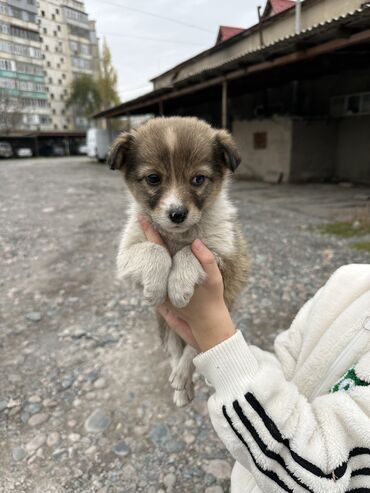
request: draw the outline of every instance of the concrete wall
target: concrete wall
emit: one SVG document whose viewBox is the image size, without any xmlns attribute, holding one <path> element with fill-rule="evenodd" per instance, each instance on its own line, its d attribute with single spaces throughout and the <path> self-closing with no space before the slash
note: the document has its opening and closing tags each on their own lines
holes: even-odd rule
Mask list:
<svg viewBox="0 0 370 493">
<path fill-rule="evenodd" d="M 232 134 L 237 144 L 242 157 L 242 162 L 238 170 L 237 175 L 242 178 L 253 178 L 265 180 L 273 180 L 282 172 L 284 182 L 289 180 L 291 156 L 292 138 L 292 122 L 290 118 L 276 117 L 276 118 L 260 120 L 234 120 L 232 127 Z M 256 149 L 254 145 L 254 133 L 266 133 L 267 140 L 265 149 Z"/>
<path fill-rule="evenodd" d="M 157 89 L 169 86 L 175 81 L 177 82 L 200 72 L 204 70 L 216 67 L 233 59 L 254 51 L 261 48 L 260 43 L 259 27 L 257 25 L 252 27 L 246 35 L 239 37 L 236 41 L 225 46 L 220 45 L 220 48 L 210 52 L 206 51 L 198 57 L 176 67 L 153 79 L 154 89 Z M 361 7 L 365 0 L 306 0 L 302 5 L 302 29 L 304 30 L 325 21 L 344 15 Z M 295 34 L 295 9 L 293 8 L 277 16 L 268 19 L 262 23 L 263 36 L 265 45 L 271 44 L 284 37 Z"/>
<path fill-rule="evenodd" d="M 292 147 L 291 162 L 290 181 L 294 182 L 313 181 L 323 181 L 331 178 L 335 175 L 337 140 L 337 123 L 333 120 L 293 120 L 292 125 Z"/>
<path fill-rule="evenodd" d="M 350 117 L 341 119 L 338 123 L 338 137 L 336 151 L 336 175 L 339 179 L 370 184 L 370 116 L 362 116 L 358 117 Z"/>
</svg>

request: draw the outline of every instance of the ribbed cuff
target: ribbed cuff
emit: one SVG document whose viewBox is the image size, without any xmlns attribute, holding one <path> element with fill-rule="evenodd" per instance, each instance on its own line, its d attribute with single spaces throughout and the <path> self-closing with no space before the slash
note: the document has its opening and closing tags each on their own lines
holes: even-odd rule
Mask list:
<svg viewBox="0 0 370 493">
<path fill-rule="evenodd" d="M 248 391 L 249 385 L 256 373 L 258 368 L 258 364 L 256 359 L 240 331 L 237 331 L 233 336 L 207 351 L 196 356 L 193 361 L 197 369 L 214 388 L 222 399 L 234 399 L 239 395 Z"/>
</svg>

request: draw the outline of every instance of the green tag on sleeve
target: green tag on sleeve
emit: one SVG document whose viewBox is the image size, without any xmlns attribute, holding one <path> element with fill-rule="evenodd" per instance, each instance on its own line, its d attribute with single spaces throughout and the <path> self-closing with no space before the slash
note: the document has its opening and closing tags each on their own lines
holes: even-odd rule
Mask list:
<svg viewBox="0 0 370 493">
<path fill-rule="evenodd" d="M 355 367 L 351 367 L 341 378 L 330 390 L 330 393 L 341 391 L 351 391 L 354 387 L 363 386 L 369 386 L 369 382 L 367 382 L 358 377 L 355 371 Z"/>
</svg>

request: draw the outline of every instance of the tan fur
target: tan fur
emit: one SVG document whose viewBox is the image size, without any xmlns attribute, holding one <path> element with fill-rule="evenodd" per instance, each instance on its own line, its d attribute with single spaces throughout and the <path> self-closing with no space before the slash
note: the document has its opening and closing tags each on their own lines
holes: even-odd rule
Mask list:
<svg viewBox="0 0 370 493">
<path fill-rule="evenodd" d="M 193 294 L 194 287 L 205 280 L 205 273 L 189 247 L 195 238 L 200 238 L 215 255 L 224 279 L 226 304 L 230 307 L 245 285 L 248 269 L 248 257 L 246 253 L 246 245 L 237 222 L 236 211 L 228 198 L 228 178 L 240 161 L 236 147 L 229 133 L 224 130 L 215 130 L 206 123 L 197 119 L 173 117 L 152 119 L 132 134 L 121 134 L 114 144 L 110 156 L 110 164 L 113 169 L 121 169 L 134 199 L 128 223 L 123 233 L 118 254 L 117 263 L 119 277 L 127 276 L 143 285 L 145 298 L 153 305 L 159 305 L 168 297 L 175 306 L 186 306 Z M 159 322 L 163 342 L 170 356 L 172 369 L 170 380 L 175 390 L 174 399 L 177 405 L 185 405 L 193 396 L 192 378 L 194 351 L 187 347 L 166 325 L 161 318 Z M 168 251 L 161 247 L 147 241 L 137 219 L 139 212 L 145 213 L 160 232 L 168 247 Z M 176 224 L 168 217 L 172 207 L 184 207 L 188 213 L 183 223 Z M 160 176 L 160 183 L 154 186 L 148 183 L 147 177 L 152 174 Z M 205 182 L 199 187 L 192 183 L 193 178 L 200 175 L 206 176 Z"/>
</svg>

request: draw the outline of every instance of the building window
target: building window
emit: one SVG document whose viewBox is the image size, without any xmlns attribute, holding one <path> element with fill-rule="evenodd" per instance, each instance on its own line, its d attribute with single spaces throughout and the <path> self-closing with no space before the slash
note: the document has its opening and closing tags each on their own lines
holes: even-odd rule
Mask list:
<svg viewBox="0 0 370 493">
<path fill-rule="evenodd" d="M 10 34 L 10 26 L 7 24 L 0 22 L 0 33 L 6 34 Z"/>
<path fill-rule="evenodd" d="M 10 34 L 14 36 L 33 41 L 40 41 L 40 37 L 38 33 L 38 32 L 33 31 L 15 26 L 10 26 Z M 1 23 L 0 25 L 0 30 L 1 28 Z"/>
<path fill-rule="evenodd" d="M 57 27 L 58 31 L 61 31 L 61 27 L 59 24 Z"/>
<path fill-rule="evenodd" d="M 57 34 L 57 31 L 54 31 L 54 35 L 56 38 Z"/>
<path fill-rule="evenodd" d="M 56 12 L 57 15 L 59 15 L 59 9 L 57 8 L 55 12 Z"/>
<path fill-rule="evenodd" d="M 19 9 L 19 8 L 8 5 L 4 2 L 0 2 L 0 14 L 5 15 L 19 19 L 28 22 L 36 23 L 36 14 L 33 13 L 26 10 Z"/>
<path fill-rule="evenodd" d="M 52 20 L 55 20 L 55 14 L 52 14 Z"/>
<path fill-rule="evenodd" d="M 266 149 L 267 147 L 267 133 L 265 132 L 256 132 L 253 134 L 254 140 L 254 149 L 259 150 Z"/>
<path fill-rule="evenodd" d="M 45 11 L 42 10 L 41 13 L 42 17 L 45 17 Z"/>
<path fill-rule="evenodd" d="M 74 20 L 79 22 L 86 23 L 88 22 L 88 18 L 87 14 L 78 10 L 73 9 L 66 7 L 64 7 L 65 14 L 68 20 L 69 19 Z"/>
<path fill-rule="evenodd" d="M 84 70 L 91 70 L 91 62 L 92 61 L 81 58 L 75 57 L 71 57 L 72 67 L 77 69 Z"/>
<path fill-rule="evenodd" d="M 44 27 L 43 29 L 43 33 L 46 34 L 47 34 L 47 28 Z"/>
</svg>

